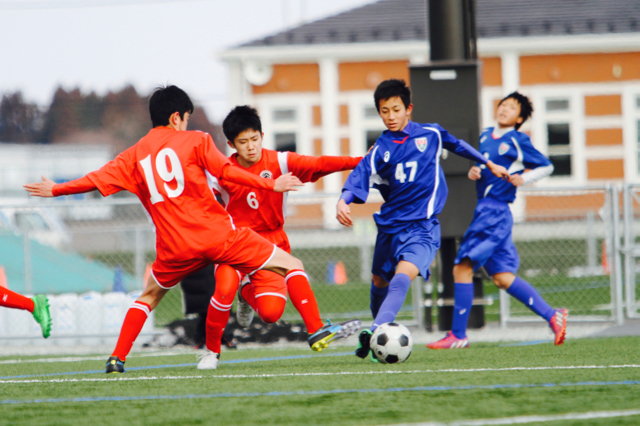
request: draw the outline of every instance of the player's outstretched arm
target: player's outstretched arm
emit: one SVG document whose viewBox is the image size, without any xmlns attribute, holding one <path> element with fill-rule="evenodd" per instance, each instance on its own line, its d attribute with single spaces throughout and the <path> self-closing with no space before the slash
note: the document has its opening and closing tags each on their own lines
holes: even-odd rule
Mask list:
<svg viewBox="0 0 640 426">
<path fill-rule="evenodd" d="M 280 192 L 297 191 L 297 186 L 303 186 L 303 183 L 295 176 L 290 172 L 280 176 L 276 179 L 274 188 L 274 192 Z"/>
<path fill-rule="evenodd" d="M 495 176 L 505 180 L 509 180 L 510 175 L 505 167 L 496 164 L 491 161 L 487 161 L 486 165 L 492 173 Z"/>
<path fill-rule="evenodd" d="M 52 180 L 48 179 L 41 175 L 42 182 L 31 183 L 23 185 L 25 189 L 31 196 L 48 197 L 53 197 L 53 188 L 56 183 Z"/>
<path fill-rule="evenodd" d="M 468 174 L 468 178 L 471 180 L 477 180 L 481 178 L 481 168 L 477 166 L 472 166 L 469 171 Z"/>
</svg>

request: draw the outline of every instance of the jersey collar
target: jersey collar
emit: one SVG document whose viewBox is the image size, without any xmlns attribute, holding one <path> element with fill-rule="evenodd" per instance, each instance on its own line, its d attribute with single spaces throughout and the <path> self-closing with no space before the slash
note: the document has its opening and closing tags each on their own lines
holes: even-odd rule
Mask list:
<svg viewBox="0 0 640 426">
<path fill-rule="evenodd" d="M 408 123 L 403 130 L 395 132 L 388 130 L 384 132 L 394 143 L 400 144 L 404 144 L 409 137 L 413 131 L 416 124 L 409 119 Z"/>
</svg>

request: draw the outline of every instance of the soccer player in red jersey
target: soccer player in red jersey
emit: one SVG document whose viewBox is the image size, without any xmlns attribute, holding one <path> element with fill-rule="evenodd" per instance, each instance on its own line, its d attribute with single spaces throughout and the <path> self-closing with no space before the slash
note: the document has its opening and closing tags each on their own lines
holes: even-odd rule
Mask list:
<svg viewBox="0 0 640 426">
<path fill-rule="evenodd" d="M 15 309 L 25 310 L 31 313 L 36 321 L 38 322 L 42 330 L 43 338 L 49 338 L 52 324 L 49 308 L 49 303 L 47 297 L 44 295 L 37 295 L 32 298 L 29 298 L 18 293 L 12 291 L 7 288 L 0 286 L 0 306 Z"/>
<path fill-rule="evenodd" d="M 207 183 L 207 179 L 222 179 L 264 190 L 284 192 L 301 185 L 300 180 L 288 172 L 275 180 L 260 178 L 235 166 L 217 150 L 211 137 L 206 133 L 186 130 L 193 105 L 187 94 L 175 85 L 155 90 L 148 103 L 153 127 L 145 137 L 98 170 L 74 181 L 58 184 L 43 177 L 43 182 L 24 185 L 25 189 L 34 196 L 48 197 L 86 192 L 98 189 L 105 196 L 124 190 L 135 193 L 150 215 L 156 228 L 156 257 L 148 283 L 143 293 L 128 311 L 115 349 L 106 366 L 106 372 L 124 372 L 124 362 L 150 311 L 156 307 L 164 295 L 183 278 L 211 263 L 228 264 L 245 274 L 252 274 L 261 269 L 267 269 L 286 276 L 292 286 L 307 281 L 301 262 L 248 228 L 237 228 L 229 215 L 216 200 Z M 203 359 L 208 365 L 217 366 L 219 356 L 213 354 Z"/>
<path fill-rule="evenodd" d="M 226 264 L 219 264 L 216 269 L 216 288 L 209 305 L 206 326 L 207 334 L 206 343 L 207 349 L 215 353 L 220 353 L 220 343 L 235 294 L 242 282 L 238 296 L 237 320 L 240 326 L 249 327 L 255 310 L 265 323 L 273 323 L 280 319 L 285 307 L 287 290 L 293 304 L 301 315 L 310 335 L 309 342 L 312 349 L 320 351 L 336 338 L 346 337 L 359 329 L 361 321 L 353 320 L 331 326 L 333 335 L 327 335 L 321 319 L 314 293 L 308 283 L 293 285 L 281 276 L 266 270 L 256 272 L 250 279 L 243 279 L 242 272 Z M 261 122 L 256 110 L 248 106 L 238 106 L 230 112 L 223 122 L 223 129 L 230 147 L 238 151 L 229 158 L 232 163 L 255 175 L 274 179 L 291 172 L 303 182 L 314 182 L 324 176 L 338 171 L 351 170 L 358 164 L 362 157 L 337 156 L 305 156 L 290 152 L 279 152 L 262 148 L 263 136 Z M 227 210 L 237 225 L 248 227 L 287 252 L 291 251 L 287 236 L 283 229 L 286 212 L 287 194 L 249 188 L 224 179 L 218 180 L 210 179 L 210 185 L 214 191 L 220 194 Z"/>
</svg>

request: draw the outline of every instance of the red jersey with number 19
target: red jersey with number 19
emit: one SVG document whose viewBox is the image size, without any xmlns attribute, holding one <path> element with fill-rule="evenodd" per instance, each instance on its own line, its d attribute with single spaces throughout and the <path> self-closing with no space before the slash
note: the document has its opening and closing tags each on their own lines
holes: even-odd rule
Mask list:
<svg viewBox="0 0 640 426">
<path fill-rule="evenodd" d="M 202 259 L 206 251 L 228 239 L 231 232 L 235 229 L 229 215 L 217 201 L 209 189 L 205 170 L 215 177 L 267 190 L 274 190 L 274 181 L 252 176 L 236 167 L 217 149 L 210 135 L 197 131 L 179 131 L 166 127 L 158 127 L 153 129 L 136 144 L 119 155 L 100 169 L 87 175 L 104 197 L 125 189 L 136 194 L 150 215 L 156 228 L 157 260 L 171 263 Z M 60 188 L 54 187 L 54 195 L 64 194 L 64 183 Z"/>
</svg>

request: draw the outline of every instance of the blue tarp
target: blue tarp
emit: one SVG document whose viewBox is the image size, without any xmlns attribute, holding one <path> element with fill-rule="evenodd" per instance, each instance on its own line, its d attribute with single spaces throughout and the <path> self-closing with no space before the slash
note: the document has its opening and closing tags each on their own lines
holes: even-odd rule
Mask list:
<svg viewBox="0 0 640 426">
<path fill-rule="evenodd" d="M 32 292 L 56 294 L 67 292 L 81 293 L 93 290 L 100 292 L 111 291 L 114 285 L 114 279 L 116 275 L 116 267 L 111 267 L 78 254 L 63 252 L 29 239 L 30 252 Z M 23 235 L 0 235 L 0 265 L 5 268 L 9 288 L 16 292 L 25 293 L 25 280 L 23 240 Z M 122 272 L 120 278 L 124 287 L 130 292 L 142 287 L 141 283 L 137 285 L 131 275 Z"/>
</svg>

